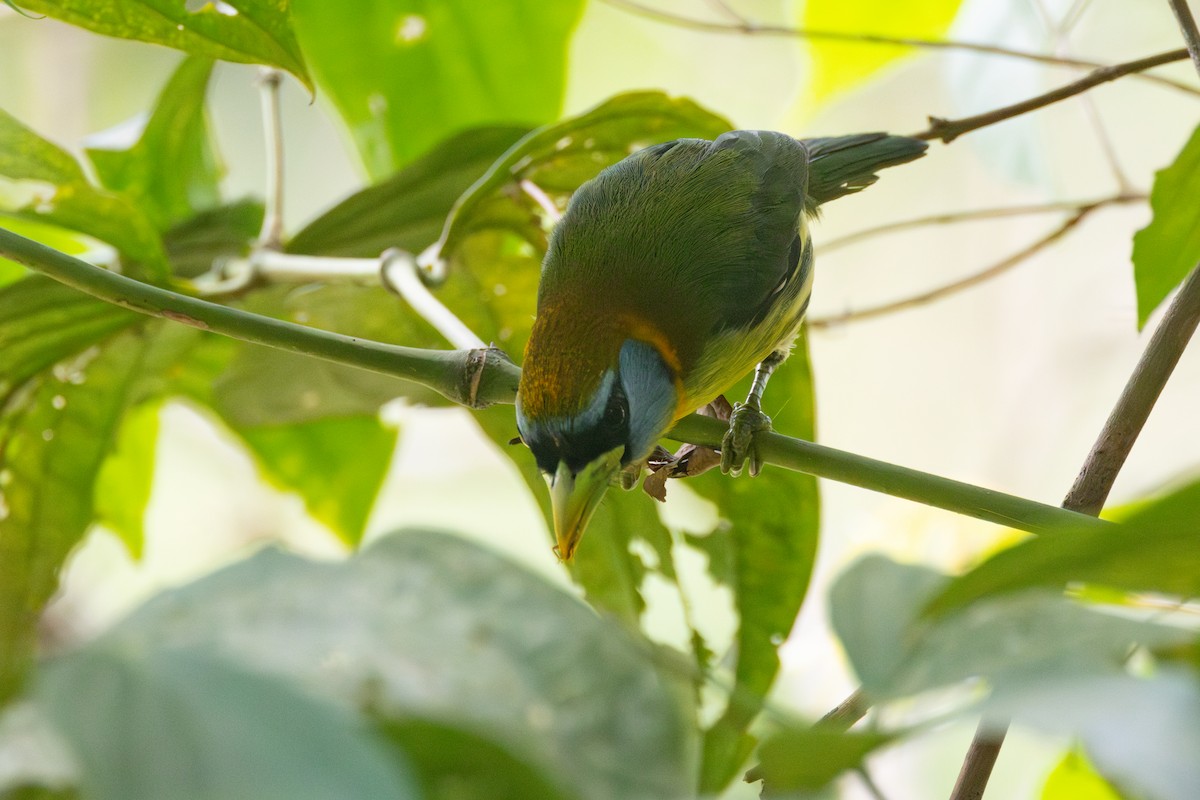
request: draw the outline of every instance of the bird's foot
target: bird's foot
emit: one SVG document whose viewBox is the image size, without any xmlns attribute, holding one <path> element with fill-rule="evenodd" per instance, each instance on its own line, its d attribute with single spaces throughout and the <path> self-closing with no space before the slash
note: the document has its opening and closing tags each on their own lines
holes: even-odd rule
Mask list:
<svg viewBox="0 0 1200 800">
<path fill-rule="evenodd" d="M 730 426 L 723 438 L 721 446 L 721 466 L 722 472 L 736 476 L 740 475 L 744 467 L 748 465 L 751 477 L 758 475 L 763 465 L 755 440 L 757 433 L 772 430 L 771 419 L 755 404 L 743 404 L 739 403 L 734 408 L 730 418 Z"/>
</svg>

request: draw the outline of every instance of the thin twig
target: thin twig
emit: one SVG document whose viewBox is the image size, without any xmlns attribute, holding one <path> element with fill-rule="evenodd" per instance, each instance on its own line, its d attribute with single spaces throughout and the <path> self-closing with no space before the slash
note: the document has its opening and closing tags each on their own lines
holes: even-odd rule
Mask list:
<svg viewBox="0 0 1200 800">
<path fill-rule="evenodd" d="M 414 256 L 408 252 L 393 248 L 382 255 L 380 273 L 385 286 L 404 299 L 409 306 L 445 338 L 452 346 L 462 349 L 485 349 L 487 344 L 430 292 L 420 278 Z"/>
<path fill-rule="evenodd" d="M 862 689 L 858 688 L 822 717 L 816 726 L 835 730 L 841 732 L 847 731 L 863 718 L 870 709 L 870 705 Z"/>
<path fill-rule="evenodd" d="M 1078 58 L 1067 58 L 987 44 L 952 40 L 937 40 L 812 29 L 759 23 L 740 16 L 735 24 L 698 19 L 647 6 L 633 0 L 604 0 L 607 4 L 658 22 L 703 32 L 738 35 L 755 35 L 890 46 L 907 46 L 926 49 L 973 52 L 978 54 L 1019 59 L 1057 66 L 1088 69 L 1106 68 L 1104 63 Z M 1200 88 L 1156 75 L 1138 75 L 1141 79 L 1154 82 L 1195 95 L 1200 95 Z"/>
<path fill-rule="evenodd" d="M 1098 513 L 1158 397 L 1200 321 L 1200 267 L 1199 263 L 1186 278 L 1165 312 L 1065 500 L 1064 508 L 1094 514 Z M 1007 723 L 980 723 L 964 761 L 949 800 L 980 800 L 1006 735 Z M 1177 19 L 1190 56 L 1200 76 L 1200 32 L 1184 0 L 1168 0 Z"/>
<path fill-rule="evenodd" d="M 1070 232 L 1097 206 L 1092 205 L 1080 208 L 1057 228 L 1028 246 L 985 269 L 969 276 L 918 294 L 898 300 L 829 317 L 811 319 L 809 324 L 812 329 L 825 329 L 863 320 L 874 318 L 925 305 L 988 281 L 1023 263 Z"/>
<path fill-rule="evenodd" d="M 1136 192 L 1129 192 L 1098 199 L 1082 201 L 1078 200 L 1058 201 L 1046 203 L 1007 206 L 943 213 L 889 223 L 861 230 L 833 239 L 818 244 L 821 255 L 883 234 L 923 227 L 1019 216 L 1030 216 L 1063 211 L 1074 212 L 1086 207 L 1141 202 L 1147 200 L 1147 194 Z"/>
<path fill-rule="evenodd" d="M 924 130 L 910 135 L 914 138 L 929 140 L 940 140 L 947 144 L 962 135 L 1053 104 L 1086 91 L 1094 87 L 1130 74 L 1136 74 L 1148 69 L 1188 58 L 1187 49 L 1181 48 L 1128 62 L 1098 68 L 1078 80 L 1025 101 L 980 114 L 955 120 L 933 117 L 929 118 L 930 126 Z"/>
<path fill-rule="evenodd" d="M 498 350 L 437 351 L 391 345 L 314 329 L 161 289 L 97 267 L 0 228 L 0 254 L 95 297 L 142 314 L 163 318 L 245 341 L 400 377 L 423 384 L 458 403 L 473 406 L 514 402 L 520 370 Z M 767 463 L 832 479 L 1035 533 L 1048 533 L 1085 526 L 1107 526 L 1111 523 L 1044 504 L 772 433 L 763 433 L 758 447 Z M 720 443 L 728 424 L 712 418 L 691 415 L 678 422 L 668 438 L 711 447 Z"/>
<path fill-rule="evenodd" d="M 264 133 L 266 144 L 266 163 L 267 185 L 263 223 L 258 243 L 259 247 L 274 250 L 280 249 L 283 237 L 283 211 L 284 189 L 283 158 L 283 140 L 280 95 L 280 88 L 282 81 L 282 71 L 272 68 L 263 68 L 260 73 L 259 82 L 261 91 Z"/>
</svg>

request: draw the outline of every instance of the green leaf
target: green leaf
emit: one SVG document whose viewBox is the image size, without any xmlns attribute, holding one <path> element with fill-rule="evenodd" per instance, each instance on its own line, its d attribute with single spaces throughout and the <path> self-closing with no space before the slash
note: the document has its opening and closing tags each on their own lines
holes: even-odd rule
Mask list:
<svg viewBox="0 0 1200 800">
<path fill-rule="evenodd" d="M 1132 255 L 1138 310 L 1138 328 L 1142 329 L 1151 314 L 1167 296 L 1200 262 L 1200 208 L 1194 200 L 1200 193 L 1200 126 L 1198 126 L 1172 164 L 1157 173 L 1151 190 L 1150 203 L 1153 215 L 1150 223 L 1134 235 Z"/>
<path fill-rule="evenodd" d="M 961 6 L 961 0 L 940 0 L 910 4 L 899 4 L 885 0 L 868 0 L 852 3 L 835 0 L 807 0 L 801 5 L 800 26 L 808 30 L 914 39 L 943 39 Z M 913 47 L 860 42 L 815 39 L 806 42 L 810 56 L 809 83 L 810 103 L 819 104 L 866 81 L 889 65 L 918 51 Z"/>
<path fill-rule="evenodd" d="M 1174 645 L 1194 638 L 1187 630 L 1143 622 L 1079 604 L 1052 592 L 1036 591 L 974 604 L 954 614 L 932 620 L 921 616 L 927 600 L 949 582 L 949 577 L 922 567 L 898 564 L 876 555 L 860 560 L 838 578 L 829 596 L 833 625 L 867 694 L 875 700 L 903 697 L 982 676 L 995 686 L 1022 685 L 1031 680 L 1048 681 L 1070 676 L 1120 674 L 1132 644 L 1153 646 Z"/>
<path fill-rule="evenodd" d="M 488 127 L 468 130 L 440 143 L 427 153 L 378 184 L 353 194 L 310 223 L 288 242 L 287 251 L 316 255 L 377 258 L 386 248 L 397 247 L 416 254 L 436 240 L 446 218 L 458 197 L 486 172 L 489 166 L 529 130 L 521 127 Z"/>
<path fill-rule="evenodd" d="M 536 204 L 512 186 L 527 180 L 547 193 L 561 207 L 565 207 L 565 197 L 606 167 L 651 144 L 683 137 L 713 138 L 733 127 L 728 121 L 685 98 L 671 98 L 662 92 L 635 92 L 616 96 L 583 114 L 535 130 L 516 143 L 490 170 L 458 200 L 434 249 L 424 259 L 447 259 L 453 256 L 469 234 L 485 228 L 514 228 L 513 218 L 533 214 Z"/>
<path fill-rule="evenodd" d="M 998 688 L 985 710 L 997 718 L 1015 718 L 1018 723 L 1054 734 L 1076 736 L 1101 774 L 1109 780 L 1121 795 L 1158 800 L 1192 800 L 1200 783 L 1200 760 L 1180 755 L 1200 753 L 1200 683 L 1195 672 L 1164 665 L 1147 678 L 1120 674 L 1098 675 L 1063 675 L 1017 682 Z"/>
<path fill-rule="evenodd" d="M 221 170 L 212 148 L 205 106 L 205 98 L 213 64 L 210 59 L 193 57 L 183 60 L 160 94 L 152 114 L 144 124 L 139 140 L 131 148 L 122 150 L 89 148 L 87 152 L 104 187 L 129 197 L 146 215 L 160 232 L 219 203 L 219 182 Z"/>
<path fill-rule="evenodd" d="M 329 527 L 346 544 L 356 546 L 363 536 L 368 518 L 389 467 L 397 436 L 396 431 L 385 429 L 374 415 L 316 420 L 304 423 L 246 428 L 238 431 L 252 451 L 266 478 L 281 489 L 298 491 L 312 516 Z"/>
<path fill-rule="evenodd" d="M 1051 772 L 1043 786 L 1040 800 L 1121 800 L 1121 798 L 1106 780 L 1096 772 L 1086 756 L 1076 748 L 1067 752 Z"/>
<path fill-rule="evenodd" d="M 151 222 L 128 198 L 91 186 L 77 161 L 65 151 L 39 136 L 0 109 L 0 214 L 10 214 L 56 225 L 88 235 L 112 245 L 142 268 L 149 277 L 165 278 L 165 262 L 161 242 Z"/>
<path fill-rule="evenodd" d="M 174 274 L 181 277 L 192 278 L 208 271 L 224 260 L 247 255 L 261 228 L 264 210 L 260 201 L 242 200 L 200 213 L 166 231 L 163 236 L 163 243 Z"/>
<path fill-rule="evenodd" d="M 1200 481 L 1185 487 L 1130 515 L 1125 522 L 1104 529 L 1068 532 L 1028 540 L 998 554 L 951 583 L 926 609 L 927 614 L 939 615 L 984 598 L 1031 587 L 1062 588 L 1073 582 L 1091 583 L 1132 592 L 1152 592 L 1189 597 L 1200 595 Z"/>
<path fill-rule="evenodd" d="M 0 472 L 5 477 L 0 488 L 0 606 L 0 702 L 16 691 L 31 657 L 38 613 L 57 588 L 57 574 L 70 551 L 82 538 L 92 518 L 92 487 L 102 461 L 114 441 L 120 420 L 134 396 L 143 370 L 147 346 L 128 334 L 111 347 L 77 358 L 54 374 L 44 373 L 23 386 L 18 394 L 10 398 L 0 417 Z"/>
<path fill-rule="evenodd" d="M 314 692 L 389 721 L 418 718 L 462 728 L 500 743 L 555 784 L 582 798 L 654 799 L 687 796 L 691 782 L 688 728 L 671 693 L 643 650 L 616 622 L 604 619 L 545 580 L 482 548 L 451 536 L 420 532 L 405 532 L 384 538 L 344 563 L 312 562 L 272 549 L 149 602 L 114 630 L 110 640 L 124 650 L 188 647 L 241 663 L 267 674 L 288 676 Z"/>
<path fill-rule="evenodd" d="M 479 3 L 474 0 L 355 0 L 336 4 L 315 0 L 297 0 L 294 11 L 297 32 L 319 86 L 333 101 L 351 133 L 368 173 L 377 179 L 388 175 L 439 141 L 472 127 L 499 123 L 532 126 L 556 119 L 562 107 L 568 40 L 582 12 L 583 0 L 559 0 L 549 4 L 535 0 L 509 0 L 503 3 Z"/>
<path fill-rule="evenodd" d="M 228 365 L 214 377 L 207 393 L 196 398 L 212 406 L 235 429 L 284 424 L 376 413 L 382 404 L 401 396 L 440 406 L 446 402 L 431 390 L 405 381 L 351 367 L 316 360 L 301 354 L 286 353 L 260 346 L 238 344 Z M 398 297 L 378 287 L 328 285 L 320 287 L 277 287 L 253 293 L 242 304 L 247 310 L 344 334 L 414 346 L 439 346 L 439 340 L 427 325 L 412 314 Z"/>
<path fill-rule="evenodd" d="M 0 290 L 0 397 L 6 396 L 31 376 L 142 320 L 142 316 L 102 301 L 40 275 L 31 275 Z"/>
<path fill-rule="evenodd" d="M 421 786 L 424 797 L 430 800 L 566 800 L 571 797 L 559 787 L 552 785 L 528 763 L 518 758 L 503 744 L 463 729 L 413 718 L 384 722 L 382 728 L 391 740 L 399 744 L 407 756 Z"/>
<path fill-rule="evenodd" d="M 37 681 L 35 698 L 79 758 L 83 793 L 94 800 L 224 800 L 235 797 L 273 800 L 354 798 L 396 800 L 420 797 L 405 767 L 363 721 L 332 704 L 318 700 L 278 679 L 254 674 L 197 649 L 130 648 L 117 641 L 103 640 L 50 663 Z"/>
<path fill-rule="evenodd" d="M 290 0 L 59 0 L 18 0 L 22 7 L 104 35 L 159 44 L 204 57 L 242 63 L 255 63 L 278 67 L 292 74 L 311 90 L 312 83 L 293 30 Z"/>
<path fill-rule="evenodd" d="M 857 733 L 844 733 L 823 729 L 819 727 L 790 729 L 771 736 L 759 748 L 760 765 L 755 772 L 763 779 L 762 797 L 778 796 L 788 792 L 817 790 L 824 787 L 844 771 L 857 768 L 869 753 L 893 740 L 896 736 L 877 732 Z"/>
<path fill-rule="evenodd" d="M 718 792 L 738 773 L 754 741 L 745 735 L 779 670 L 777 649 L 789 635 L 805 596 L 814 566 L 820 526 L 820 504 L 816 478 L 799 472 L 768 468 L 755 479 L 734 479 L 714 471 L 689 482 L 689 486 L 716 505 L 729 532 L 708 534 L 728 536 L 733 576 L 732 590 L 739 621 L 734 644 L 737 693 L 729 700 L 726 710 L 705 736 L 702 789 Z M 810 441 L 815 438 L 815 408 L 812 376 L 806 337 L 798 342 L 787 362 L 775 373 L 765 397 L 765 409 L 772 413 L 774 428 Z M 744 397 L 747 381 L 729 393 L 729 397 Z"/>
<path fill-rule="evenodd" d="M 160 407 L 159 403 L 147 403 L 128 410 L 121 423 L 112 450 L 104 461 L 96 478 L 94 493 L 95 517 L 97 522 L 110 530 L 126 547 L 133 559 L 140 559 L 143 551 L 145 514 L 151 493 L 155 469 Z"/>
</svg>

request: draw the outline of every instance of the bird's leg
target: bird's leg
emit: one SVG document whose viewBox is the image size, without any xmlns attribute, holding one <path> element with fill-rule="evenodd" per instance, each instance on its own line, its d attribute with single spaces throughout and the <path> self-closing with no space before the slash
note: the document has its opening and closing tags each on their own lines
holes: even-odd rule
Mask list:
<svg viewBox="0 0 1200 800">
<path fill-rule="evenodd" d="M 740 403 L 735 406 L 730 418 L 730 427 L 723 438 L 721 448 L 721 470 L 735 476 L 740 475 L 748 459 L 750 476 L 755 476 L 760 472 L 763 462 L 757 450 L 754 439 L 758 432 L 771 430 L 771 420 L 761 409 L 762 396 L 768 381 L 775 368 L 787 358 L 787 352 L 777 351 L 766 358 L 758 365 L 745 403 Z"/>
</svg>

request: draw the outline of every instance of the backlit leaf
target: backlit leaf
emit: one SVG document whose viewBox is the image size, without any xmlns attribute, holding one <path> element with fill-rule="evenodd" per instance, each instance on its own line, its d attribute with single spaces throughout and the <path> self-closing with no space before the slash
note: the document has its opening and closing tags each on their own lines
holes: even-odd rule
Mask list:
<svg viewBox="0 0 1200 800">
<path fill-rule="evenodd" d="M 315 0 L 295 0 L 294 11 L 297 32 L 319 86 L 334 103 L 350 131 L 368 173 L 377 180 L 387 176 L 439 141 L 473 127 L 492 124 L 539 125 L 555 119 L 561 111 L 568 41 L 581 13 L 583 0 L 557 0 L 551 4 L 532 0 L 508 0 L 502 3 L 480 3 L 473 0 L 350 0 L 336 4 Z"/>
<path fill-rule="evenodd" d="M 1197 127 L 1172 164 L 1157 173 L 1152 187 L 1150 201 L 1153 214 L 1150 224 L 1134 235 L 1132 255 L 1136 288 L 1139 329 L 1144 326 L 1149 316 L 1187 275 L 1200 264 L 1200 205 L 1193 201 L 1200 193 L 1200 127 Z"/>
<path fill-rule="evenodd" d="M 765 741 L 759 749 L 760 766 L 754 771 L 763 781 L 762 797 L 786 796 L 789 792 L 810 791 L 822 788 L 844 771 L 858 767 L 869 753 L 891 741 L 895 736 L 882 733 L 845 733 L 818 728 L 798 728 L 777 733 Z"/>
</svg>

